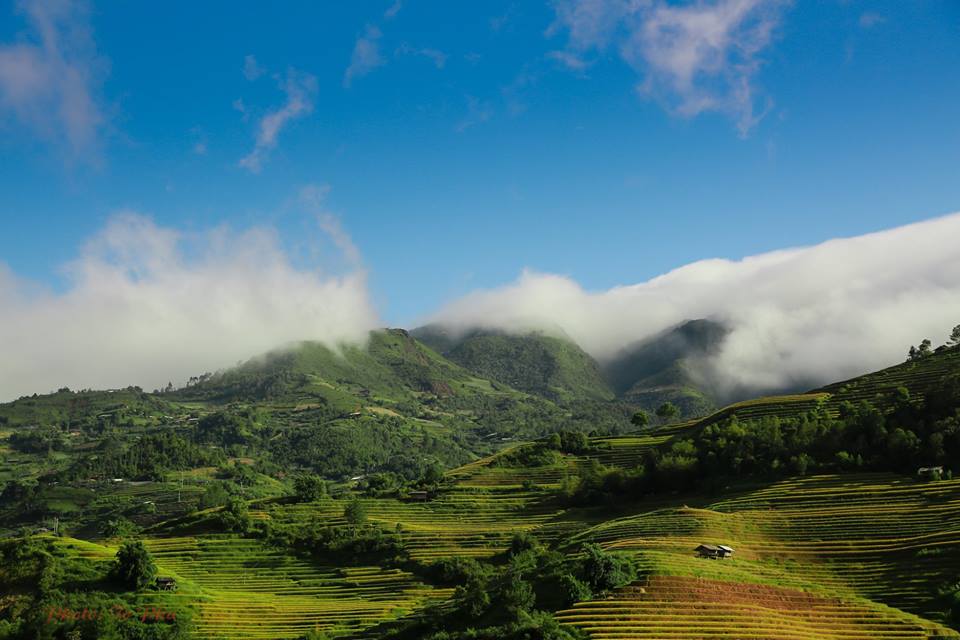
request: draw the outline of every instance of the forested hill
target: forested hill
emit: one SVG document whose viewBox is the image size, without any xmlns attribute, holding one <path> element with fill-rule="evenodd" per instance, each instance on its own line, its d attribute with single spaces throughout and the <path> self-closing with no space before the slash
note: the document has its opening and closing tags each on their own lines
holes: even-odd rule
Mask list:
<svg viewBox="0 0 960 640">
<path fill-rule="evenodd" d="M 563 428 L 613 434 L 630 428 L 631 408 L 608 400 L 572 400 L 562 405 L 476 374 L 447 359 L 399 329 L 372 332 L 367 344 L 333 350 L 320 343 L 302 343 L 255 358 L 229 371 L 195 376 L 186 387 L 149 394 L 135 387 L 117 391 L 70 391 L 24 398 L 0 406 L 0 426 L 16 445 L 18 455 L 9 456 L 8 477 L 36 477 L 40 471 L 70 479 L 86 474 L 144 480 L 163 475 L 162 469 L 182 462 L 183 455 L 204 465 L 231 456 L 257 459 L 264 469 L 307 469 L 332 479 L 386 470 L 413 479 L 433 465 L 449 467 L 492 452 L 512 441 L 532 439 Z"/>
<path fill-rule="evenodd" d="M 503 332 L 473 330 L 455 340 L 439 326 L 429 325 L 413 330 L 412 335 L 471 372 L 513 387 L 517 389 L 562 403 L 580 400 L 611 400 L 616 396 L 607 383 L 596 361 L 568 338 L 552 336 L 542 332 L 532 332 L 524 334 L 510 334 Z"/>
<path fill-rule="evenodd" d="M 631 403 L 651 411 L 664 402 L 671 402 L 680 408 L 683 416 L 702 416 L 715 408 L 722 399 L 706 384 L 703 376 L 696 376 L 695 371 L 706 359 L 719 351 L 729 331 L 722 323 L 712 320 L 700 319 L 685 322 L 651 337 L 627 346 L 603 366 L 604 374 L 616 394 Z"/>
<path fill-rule="evenodd" d="M 486 329 L 455 330 L 436 323 L 413 329 L 412 335 L 438 352 L 476 374 L 561 403 L 572 400 L 617 398 L 651 413 L 665 402 L 671 402 L 679 408 L 682 415 L 692 417 L 706 415 L 722 400 L 695 371 L 705 359 L 718 352 L 728 332 L 723 324 L 713 320 L 699 319 L 681 323 L 643 340 L 627 345 L 609 360 L 598 362 L 585 352 L 571 339 L 558 332 L 510 333 Z"/>
</svg>

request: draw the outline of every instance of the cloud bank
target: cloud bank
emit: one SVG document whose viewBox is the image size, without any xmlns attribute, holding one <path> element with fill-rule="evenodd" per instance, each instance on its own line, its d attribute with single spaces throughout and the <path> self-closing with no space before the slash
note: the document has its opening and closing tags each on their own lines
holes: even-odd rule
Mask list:
<svg viewBox="0 0 960 640">
<path fill-rule="evenodd" d="M 53 144 L 62 147 L 72 159 L 91 157 L 96 148 L 98 135 L 107 122 L 99 94 L 110 62 L 97 52 L 85 5 L 76 2 L 48 0 L 17 3 L 18 12 L 23 15 L 29 28 L 17 41 L 0 45 L 0 121 L 7 118 Z"/>
<path fill-rule="evenodd" d="M 732 330 L 721 351 L 702 373 L 721 389 L 748 388 L 761 390 L 830 382 L 887 366 L 903 359 L 908 346 L 927 336 L 940 345 L 960 317 L 960 213 L 859 237 L 831 240 L 815 246 L 775 251 L 738 260 L 710 259 L 692 263 L 645 282 L 598 292 L 586 291 L 569 277 L 525 271 L 515 283 L 497 289 L 475 292 L 446 306 L 429 319 L 456 329 L 479 327 L 519 332 L 535 329 L 560 329 L 600 361 L 610 358 L 621 348 L 690 318 L 712 317 L 726 322 Z"/>
<path fill-rule="evenodd" d="M 134 384 L 150 390 L 172 382 L 181 384 L 188 376 L 228 366 L 290 342 L 312 338 L 332 346 L 345 342 L 362 342 L 377 322 L 361 269 L 337 277 L 293 266 L 274 231 L 260 227 L 237 232 L 223 227 L 190 235 L 159 226 L 143 215 L 126 213 L 115 216 L 84 248 L 79 258 L 64 268 L 70 284 L 64 292 L 44 291 L 19 278 L 0 262 L 0 306 L 3 310 L 0 335 L 4 364 L 0 369 L 0 402 L 35 392 L 48 392 L 64 385 L 74 388 L 117 388 Z"/>
<path fill-rule="evenodd" d="M 547 35 L 563 31 L 568 34 L 567 51 L 551 53 L 552 57 L 575 71 L 581 71 L 588 65 L 583 56 L 591 52 L 612 49 L 642 77 L 637 89 L 642 95 L 661 101 L 671 112 L 684 117 L 692 117 L 711 110 L 734 117 L 741 135 L 746 135 L 764 115 L 766 107 L 758 109 L 754 78 L 761 65 L 761 54 L 769 46 L 787 0 L 708 0 L 690 3 L 671 4 L 663 0 L 560 0 L 554 4 L 556 18 Z"/>
</svg>

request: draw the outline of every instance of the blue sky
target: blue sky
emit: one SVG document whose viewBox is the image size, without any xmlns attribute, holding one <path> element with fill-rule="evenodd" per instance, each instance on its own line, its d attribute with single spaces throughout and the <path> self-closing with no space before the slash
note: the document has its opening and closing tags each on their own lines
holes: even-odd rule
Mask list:
<svg viewBox="0 0 960 640">
<path fill-rule="evenodd" d="M 146 214 L 160 227 L 188 231 L 228 224 L 235 229 L 272 225 L 293 255 L 313 236 L 311 211 L 298 194 L 309 184 L 326 191 L 321 209 L 334 215 L 359 252 L 378 315 L 389 325 L 407 325 L 471 290 L 513 282 L 524 268 L 569 276 L 590 291 L 643 281 L 701 258 L 744 256 L 897 226 L 956 211 L 960 197 L 960 4 L 947 0 L 773 2 L 730 0 L 694 4 L 651 1 L 633 15 L 614 1 L 445 3 L 409 0 L 403 2 L 285 3 L 281 12 L 242 2 L 154 5 L 120 2 L 28 10 L 15 2 L 0 5 L 0 259 L 17 277 L 65 290 L 63 268 L 122 209 Z M 671 8 L 703 19 L 678 35 L 668 30 Z M 279 113 L 280 124 L 256 150 L 265 117 Z M 707 42 L 715 46 L 694 62 L 682 58 Z M 321 266 L 343 270 L 343 261 L 324 257 Z M 58 46 L 43 48 L 42 29 Z M 65 72 L 75 73 L 75 84 L 63 87 Z M 721 40 L 704 41 L 703 25 Z"/>
</svg>

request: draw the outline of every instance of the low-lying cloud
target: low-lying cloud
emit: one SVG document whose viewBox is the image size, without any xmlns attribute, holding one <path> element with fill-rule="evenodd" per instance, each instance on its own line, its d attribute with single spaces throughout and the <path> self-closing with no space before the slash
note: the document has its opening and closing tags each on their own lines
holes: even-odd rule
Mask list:
<svg viewBox="0 0 960 640">
<path fill-rule="evenodd" d="M 293 265 L 275 231 L 263 227 L 237 231 L 222 227 L 198 233 L 186 233 L 156 225 L 150 218 L 127 212 L 112 218 L 105 228 L 86 244 L 78 259 L 64 267 L 69 284 L 63 292 L 46 291 L 22 279 L 0 262 L 0 347 L 4 356 L 0 374 L 0 401 L 36 392 L 47 392 L 64 385 L 74 388 L 116 388 L 135 384 L 147 389 L 182 383 L 188 376 L 232 365 L 251 356 L 298 340 L 318 340 L 332 346 L 345 342 L 362 342 L 378 320 L 368 295 L 365 273 L 360 267 L 346 274 L 327 274 Z"/>
<path fill-rule="evenodd" d="M 520 332 L 532 329 L 557 329 L 567 334 L 601 362 L 625 346 L 688 319 L 710 317 L 726 322 L 732 330 L 721 350 L 702 372 L 723 390 L 746 387 L 761 390 L 830 382 L 902 361 L 908 347 L 926 337 L 941 345 L 952 327 L 960 322 L 960 213 L 944 217 L 857 237 L 831 240 L 818 245 L 770 252 L 738 260 L 716 259 L 701 260 L 642 283 L 596 292 L 587 291 L 569 277 L 525 271 L 515 283 L 497 289 L 475 292 L 446 306 L 429 320 L 458 329 L 477 327 Z"/>
</svg>

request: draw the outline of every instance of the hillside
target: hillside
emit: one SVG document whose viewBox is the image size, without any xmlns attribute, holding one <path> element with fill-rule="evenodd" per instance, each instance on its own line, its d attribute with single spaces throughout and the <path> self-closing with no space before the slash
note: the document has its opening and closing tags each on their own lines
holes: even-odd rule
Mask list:
<svg viewBox="0 0 960 640">
<path fill-rule="evenodd" d="M 684 416 L 701 416 L 715 408 L 719 398 L 694 375 L 698 362 L 717 353 L 728 331 L 722 324 L 711 320 L 700 319 L 686 322 L 623 349 L 609 361 L 603 363 L 603 373 L 617 395 L 650 412 L 664 402 L 673 402 Z"/>
<path fill-rule="evenodd" d="M 273 475 L 306 471 L 334 481 L 374 472 L 390 472 L 409 481 L 430 472 L 433 467 L 448 468 L 490 453 L 514 440 L 535 438 L 558 429 L 580 429 L 612 433 L 629 428 L 629 408 L 600 401 L 564 406 L 472 373 L 418 342 L 402 329 L 372 332 L 366 345 L 344 346 L 338 352 L 318 343 L 304 343 L 254 358 L 234 369 L 195 377 L 187 387 L 151 394 L 134 387 L 115 391 L 70 391 L 27 397 L 0 406 L 0 480 L 33 483 L 42 478 L 61 486 L 39 485 L 29 497 L 29 508 L 3 520 L 2 530 L 54 515 L 80 526 L 93 526 L 99 518 L 85 512 L 97 503 L 95 492 L 113 494 L 101 484 L 113 477 L 162 487 L 169 469 L 203 466 L 215 470 L 236 460 L 255 460 L 258 479 L 248 490 L 268 494 L 277 492 Z M 88 484 L 68 491 L 63 485 L 81 480 Z M 165 502 L 148 493 L 143 499 L 158 505 Z"/>
<path fill-rule="evenodd" d="M 1 545 L 0 586 L 9 595 L 0 609 L 0 638 L 24 638 L 85 628 L 89 637 L 137 638 L 143 627 L 106 628 L 106 621 L 43 620 L 49 607 L 162 606 L 177 618 L 149 626 L 151 638 L 375 638 L 452 640 L 471 638 L 773 638 L 778 639 L 959 638 L 960 480 L 951 479 L 960 455 L 960 349 L 946 349 L 884 370 L 802 394 L 753 399 L 725 407 L 701 418 L 626 435 L 588 435 L 573 425 L 531 442 L 511 442 L 445 472 L 423 467 L 408 476 L 397 472 L 421 459 L 438 460 L 448 444 L 468 448 L 484 402 L 493 397 L 506 408 L 550 401 L 477 376 L 396 330 L 373 337 L 367 351 L 338 355 L 317 345 L 305 345 L 158 397 L 132 389 L 90 396 L 66 391 L 4 405 L 6 480 L 44 467 L 61 471 L 37 475 L 39 483 L 6 482 L 0 503 L 7 531 L 25 536 L 41 524 L 60 532 L 42 531 Z M 109 573 L 111 559 L 124 540 L 140 539 L 162 575 L 176 577 L 178 591 L 118 591 Z M 362 476 L 327 483 L 308 472 L 334 460 L 383 460 Z M 127 470 L 150 469 L 147 481 L 96 473 L 97 465 L 68 473 L 84 450 Z M 732 546 L 732 559 L 708 560 L 693 552 L 700 543 Z M 14 435 L 44 433 L 30 454 Z M 944 473 L 919 478 L 916 467 L 940 465 Z M 360 416 L 329 415 L 360 402 Z M 431 411 L 431 418 L 409 418 L 400 411 Z M 76 437 L 50 430 L 65 420 Z M 166 470 L 142 464 L 162 454 Z M 127 407 L 117 414 L 104 409 L 112 403 Z"/>
<path fill-rule="evenodd" d="M 538 332 L 516 335 L 500 332 L 475 330 L 454 338 L 440 326 L 430 325 L 413 330 L 412 335 L 462 367 L 476 374 L 502 383 L 525 392 L 541 396 L 560 403 L 567 403 L 580 400 L 612 400 L 615 396 L 604 379 L 597 363 L 571 340 Z"/>
<path fill-rule="evenodd" d="M 473 373 L 530 393 L 563 403 L 580 400 L 609 400 L 614 398 L 651 413 L 664 402 L 671 402 L 679 408 L 683 416 L 693 417 L 705 415 L 715 408 L 720 399 L 695 372 L 700 362 L 716 353 L 728 331 L 720 322 L 701 319 L 688 321 L 624 348 L 609 360 L 599 363 L 568 338 L 551 336 L 541 332 L 519 334 L 477 329 L 460 332 L 435 324 L 418 328 L 411 332 L 417 339 Z"/>
</svg>

